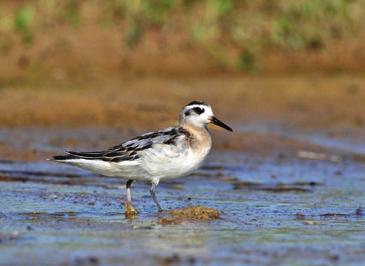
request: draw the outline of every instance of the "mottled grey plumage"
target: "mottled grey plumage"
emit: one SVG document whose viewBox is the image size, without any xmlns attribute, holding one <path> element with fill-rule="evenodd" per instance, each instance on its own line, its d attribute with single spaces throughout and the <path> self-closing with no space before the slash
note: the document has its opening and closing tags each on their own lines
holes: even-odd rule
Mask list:
<svg viewBox="0 0 365 266">
<path fill-rule="evenodd" d="M 181 127 L 171 127 L 159 131 L 153 132 L 149 132 L 139 136 L 115 146 L 114 146 L 107 150 L 102 151 L 86 152 L 68 151 L 69 154 L 64 156 L 54 156 L 54 159 L 57 160 L 77 159 L 100 160 L 110 162 L 114 162 L 131 161 L 135 160 L 140 159 L 139 152 L 151 148 L 153 144 L 157 144 L 176 145 L 176 140 L 180 137 L 188 138 L 192 139 L 193 137 L 188 131 Z"/>
</svg>

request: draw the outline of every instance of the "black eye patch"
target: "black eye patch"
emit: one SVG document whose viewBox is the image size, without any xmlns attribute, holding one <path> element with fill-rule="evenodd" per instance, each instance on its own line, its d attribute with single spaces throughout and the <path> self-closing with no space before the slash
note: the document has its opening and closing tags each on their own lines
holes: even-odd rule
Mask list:
<svg viewBox="0 0 365 266">
<path fill-rule="evenodd" d="M 198 107 L 194 107 L 193 109 L 195 113 L 199 114 L 200 116 L 200 114 L 204 113 L 205 110 L 202 108 Z"/>
</svg>

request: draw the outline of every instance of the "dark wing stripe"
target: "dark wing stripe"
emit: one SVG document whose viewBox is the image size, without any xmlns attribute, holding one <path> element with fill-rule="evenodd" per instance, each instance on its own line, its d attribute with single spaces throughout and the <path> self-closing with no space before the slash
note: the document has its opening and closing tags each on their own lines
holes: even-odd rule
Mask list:
<svg viewBox="0 0 365 266">
<path fill-rule="evenodd" d="M 120 151 L 115 151 L 113 152 L 109 152 L 104 154 L 105 157 L 115 157 L 127 154 L 123 151 L 122 152 Z"/>
<path fill-rule="evenodd" d="M 89 158 L 104 156 L 102 155 L 106 152 L 80 152 L 68 151 L 69 154 L 80 157 L 91 157 Z"/>
<path fill-rule="evenodd" d="M 175 135 L 163 142 L 163 144 L 172 145 L 176 144 L 176 141 L 179 136 L 180 135 Z"/>
<path fill-rule="evenodd" d="M 74 159 L 76 158 L 75 156 L 71 155 L 61 155 L 57 156 L 53 156 L 53 159 L 59 161 Z"/>
<path fill-rule="evenodd" d="M 120 157 L 116 157 L 110 160 L 112 162 L 130 161 L 133 161 L 139 159 L 139 156 L 137 155 L 133 155 L 135 156 L 128 156 Z"/>
<path fill-rule="evenodd" d="M 140 147 L 133 150 L 135 151 L 140 151 L 151 148 L 153 144 L 152 142 L 148 144 L 142 147 Z"/>
</svg>

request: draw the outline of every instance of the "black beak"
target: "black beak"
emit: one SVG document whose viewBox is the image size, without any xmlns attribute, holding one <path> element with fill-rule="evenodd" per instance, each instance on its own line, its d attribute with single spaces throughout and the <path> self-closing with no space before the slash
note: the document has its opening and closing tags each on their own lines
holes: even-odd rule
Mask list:
<svg viewBox="0 0 365 266">
<path fill-rule="evenodd" d="M 227 125 L 215 117 L 213 115 L 210 120 L 211 122 L 212 123 L 227 130 L 232 132 L 233 130 Z"/>
</svg>

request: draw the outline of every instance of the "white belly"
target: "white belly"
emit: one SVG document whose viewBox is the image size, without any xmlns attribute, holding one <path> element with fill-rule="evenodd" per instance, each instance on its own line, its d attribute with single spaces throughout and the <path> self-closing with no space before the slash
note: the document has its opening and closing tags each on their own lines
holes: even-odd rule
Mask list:
<svg viewBox="0 0 365 266">
<path fill-rule="evenodd" d="M 74 159 L 70 160 L 63 161 L 61 162 L 67 163 L 102 175 L 107 176 L 119 177 L 131 179 L 132 178 L 138 180 L 145 180 L 148 175 L 140 166 L 140 161 L 128 161 L 116 163 L 99 160 Z"/>
<path fill-rule="evenodd" d="M 166 148 L 167 145 L 154 145 L 153 149 L 149 150 L 142 159 L 143 163 L 142 164 L 144 169 L 150 174 L 152 179 L 168 179 L 180 177 L 189 174 L 198 168 L 202 163 L 206 157 L 210 149 L 210 146 L 198 153 L 193 151 L 189 149 L 182 149 L 175 146 L 171 146 L 170 148 Z"/>
</svg>

